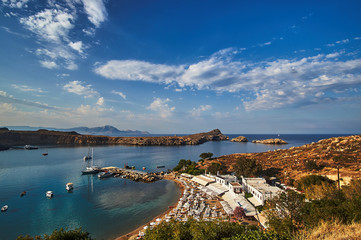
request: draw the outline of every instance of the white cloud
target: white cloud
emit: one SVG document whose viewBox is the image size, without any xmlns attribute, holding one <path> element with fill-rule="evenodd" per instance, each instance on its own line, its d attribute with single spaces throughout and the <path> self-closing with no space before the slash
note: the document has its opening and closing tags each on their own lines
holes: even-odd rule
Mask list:
<svg viewBox="0 0 361 240">
<path fill-rule="evenodd" d="M 168 83 L 172 82 L 175 78 L 179 76 L 184 70 L 182 66 L 170 66 L 162 64 L 155 64 L 142 61 L 130 60 L 113 60 L 93 70 L 98 74 L 107 78 L 112 79 L 128 80 L 149 82 Z"/>
<path fill-rule="evenodd" d="M 58 64 L 57 66 L 56 62 L 52 61 L 39 61 L 42 66 L 46 68 L 51 69 L 58 68 Z"/>
<path fill-rule="evenodd" d="M 103 97 L 100 97 L 96 103 L 96 105 L 103 106 L 105 101 Z"/>
<path fill-rule="evenodd" d="M 281 59 L 259 62 L 245 62 L 234 59 L 231 50 L 217 52 L 207 59 L 195 63 L 188 66 L 184 65 L 174 66 L 175 65 L 156 64 L 140 61 L 131 60 L 119 61 L 114 60 L 98 67 L 94 71 L 98 74 L 111 79 L 152 82 L 163 84 L 177 84 L 182 88 L 186 86 L 200 90 L 205 89 L 221 92 L 225 91 L 234 93 L 241 92 L 249 97 L 243 101 L 243 106 L 248 110 L 267 109 L 278 108 L 293 105 L 316 103 L 328 95 L 315 95 L 319 92 L 331 92 L 335 89 L 345 89 L 361 83 L 361 59 L 347 60 L 340 60 L 335 58 L 344 52 L 339 52 L 326 55 L 320 54 L 303 58 Z M 330 80 L 325 80 L 325 76 Z"/>
<path fill-rule="evenodd" d="M 73 93 L 79 95 L 86 97 L 85 98 L 98 96 L 99 94 L 98 92 L 92 89 L 92 85 L 84 85 L 86 84 L 80 81 L 72 81 L 70 82 L 69 82 L 65 85 L 64 85 L 63 89 L 70 93 Z"/>
<path fill-rule="evenodd" d="M 172 101 L 168 98 L 164 99 L 158 98 L 156 98 L 150 105 L 148 108 L 149 109 L 159 113 L 162 118 L 167 118 L 171 116 L 173 111 L 175 110 L 175 107 L 170 107 L 168 104 L 168 102 Z"/>
<path fill-rule="evenodd" d="M 114 89 L 111 93 L 121 96 L 124 100 L 126 99 L 126 95 L 123 93 L 119 91 L 114 91 Z"/>
<path fill-rule="evenodd" d="M 82 41 L 79 41 L 75 42 L 69 42 L 69 44 L 68 45 L 73 49 L 80 53 L 80 54 L 83 53 L 83 45 Z"/>
<path fill-rule="evenodd" d="M 270 42 L 266 42 L 258 45 L 261 47 L 265 46 L 270 45 L 273 43 L 269 41 Z"/>
<path fill-rule="evenodd" d="M 3 5 L 11 8 L 27 8 L 27 2 L 30 0 L 2 0 Z"/>
<path fill-rule="evenodd" d="M 23 92 L 29 92 L 44 93 L 44 91 L 40 88 L 36 88 L 36 89 L 26 85 L 22 85 L 12 84 L 11 86 L 16 89 Z"/>
<path fill-rule="evenodd" d="M 24 24 L 25 27 L 36 34 L 44 40 L 52 42 L 59 43 L 63 40 L 67 40 L 69 31 L 71 29 L 74 27 L 74 19 L 73 15 L 64 10 L 58 9 L 46 9 L 34 15 L 28 17 L 20 18 L 20 23 Z"/>
<path fill-rule="evenodd" d="M 340 53 L 338 52 L 334 52 L 336 53 L 331 53 L 326 55 L 325 57 L 328 58 L 335 58 L 340 56 Z"/>
<path fill-rule="evenodd" d="M 82 1 L 84 5 L 85 12 L 87 13 L 89 21 L 93 23 L 96 26 L 94 27 L 99 27 L 101 23 L 105 21 L 107 18 L 107 12 L 103 1 L 101 0 L 82 0 Z"/>
<path fill-rule="evenodd" d="M 77 70 L 78 69 L 78 65 L 72 61 L 68 61 L 66 64 L 65 68 L 69 70 Z"/>
<path fill-rule="evenodd" d="M 192 116 L 198 116 L 198 118 L 201 114 L 201 113 L 209 110 L 213 108 L 212 107 L 211 105 L 201 105 L 197 108 L 193 108 L 190 112 Z"/>
</svg>

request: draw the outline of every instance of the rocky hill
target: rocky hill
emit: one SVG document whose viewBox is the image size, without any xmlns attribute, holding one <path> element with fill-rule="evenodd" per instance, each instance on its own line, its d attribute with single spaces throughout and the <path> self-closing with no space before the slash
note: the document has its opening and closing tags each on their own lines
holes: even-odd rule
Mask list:
<svg viewBox="0 0 361 240">
<path fill-rule="evenodd" d="M 250 159 L 254 159 L 261 165 L 263 169 L 268 171 L 269 174 L 277 176 L 287 183 L 291 179 L 298 179 L 306 174 L 318 174 L 325 175 L 332 179 L 337 179 L 337 168 L 339 168 L 341 178 L 346 183 L 352 178 L 361 178 L 361 135 L 353 135 L 355 136 L 338 137 L 321 140 L 316 143 L 309 144 L 298 147 L 292 147 L 289 149 L 280 149 L 272 151 L 257 153 L 242 153 L 222 156 L 211 161 L 205 161 L 205 165 L 201 168 L 205 168 L 213 162 L 217 162 L 227 167 L 228 171 L 232 171 L 232 166 L 238 157 L 245 157 Z"/>
<path fill-rule="evenodd" d="M 19 146 L 28 144 L 35 145 L 45 145 L 68 144 L 80 144 L 85 145 L 94 144 L 118 144 L 127 145 L 150 146 L 164 146 L 187 145 L 194 145 L 201 144 L 208 141 L 213 141 L 228 140 L 228 137 L 222 134 L 220 130 L 216 129 L 209 132 L 196 134 L 185 136 L 171 136 L 149 137 L 117 137 L 105 136 L 83 135 L 79 134 L 76 132 L 64 132 L 43 130 L 33 131 L 13 131 L 3 127 L 0 131 L 0 146 Z"/>
</svg>

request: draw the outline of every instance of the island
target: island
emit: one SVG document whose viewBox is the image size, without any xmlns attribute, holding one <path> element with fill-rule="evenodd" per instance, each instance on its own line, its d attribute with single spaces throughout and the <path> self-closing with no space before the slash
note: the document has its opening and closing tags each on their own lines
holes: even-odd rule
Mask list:
<svg viewBox="0 0 361 240">
<path fill-rule="evenodd" d="M 283 144 L 288 144 L 287 142 L 281 139 L 277 138 L 273 139 L 269 139 L 261 140 L 253 140 L 252 143 L 270 144 L 276 144 L 274 145 Z"/>
<path fill-rule="evenodd" d="M 228 140 L 229 138 L 221 133 L 220 129 L 215 129 L 211 131 L 202 133 L 193 134 L 185 136 L 134 137 L 115 137 L 107 136 L 85 135 L 80 134 L 74 131 L 69 132 L 51 131 L 43 129 L 35 131 L 13 131 L 3 127 L 0 131 L 0 146 L 6 147 L 28 145 L 26 144 L 37 145 L 111 145 L 125 145 L 148 146 L 168 146 L 191 145 L 196 145 L 204 143 L 208 141 L 217 141 Z"/>
<path fill-rule="evenodd" d="M 248 142 L 248 139 L 246 137 L 242 136 L 238 136 L 238 137 L 232 139 L 231 142 Z"/>
</svg>

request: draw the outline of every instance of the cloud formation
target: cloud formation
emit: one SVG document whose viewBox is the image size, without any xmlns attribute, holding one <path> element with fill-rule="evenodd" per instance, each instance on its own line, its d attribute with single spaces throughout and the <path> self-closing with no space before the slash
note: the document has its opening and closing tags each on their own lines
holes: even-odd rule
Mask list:
<svg viewBox="0 0 361 240">
<path fill-rule="evenodd" d="M 2 0 L 2 4 L 5 6 L 12 8 L 26 8 L 27 6 L 27 2 L 28 4 L 29 0 Z"/>
<path fill-rule="evenodd" d="M 159 113 L 161 118 L 167 118 L 171 116 L 173 111 L 175 110 L 175 107 L 170 107 L 168 104 L 168 102 L 172 101 L 168 98 L 164 99 L 159 98 L 155 98 L 153 102 L 149 105 L 148 109 L 152 110 Z"/>
<path fill-rule="evenodd" d="M 124 100 L 126 99 L 126 95 L 123 93 L 119 91 L 114 91 L 114 90 L 110 93 L 114 93 L 113 94 L 121 96 Z"/>
<path fill-rule="evenodd" d="M 188 65 L 174 65 L 156 64 L 142 61 L 130 60 L 113 60 L 97 67 L 94 71 L 101 76 L 111 79 L 152 82 L 162 84 L 177 84 L 181 87 L 192 87 L 202 90 L 210 90 L 220 92 L 244 93 L 249 98 L 242 101 L 246 110 L 270 109 L 288 106 L 316 103 L 325 99 L 336 90 L 343 90 L 361 83 L 361 59 L 343 59 L 345 52 L 336 52 L 328 54 L 321 54 L 298 59 L 281 59 L 259 62 L 246 62 L 235 59 L 231 50 L 220 50 L 207 59 Z"/>
<path fill-rule="evenodd" d="M 209 110 L 213 108 L 212 107 L 211 105 L 201 105 L 197 108 L 193 108 L 190 112 L 192 116 L 197 116 L 198 118 L 201 114 L 201 113 Z"/>
<path fill-rule="evenodd" d="M 85 12 L 87 13 L 89 21 L 91 22 L 98 28 L 102 22 L 104 22 L 107 18 L 107 12 L 103 1 L 101 0 L 82 0 L 82 1 L 84 5 Z"/>
<path fill-rule="evenodd" d="M 84 96 L 84 98 L 95 97 L 99 95 L 100 94 L 96 91 L 92 89 L 92 85 L 88 84 L 87 86 L 84 82 L 78 81 L 71 81 L 64 85 L 63 89 L 70 93 L 73 93 L 82 96 Z"/>
</svg>

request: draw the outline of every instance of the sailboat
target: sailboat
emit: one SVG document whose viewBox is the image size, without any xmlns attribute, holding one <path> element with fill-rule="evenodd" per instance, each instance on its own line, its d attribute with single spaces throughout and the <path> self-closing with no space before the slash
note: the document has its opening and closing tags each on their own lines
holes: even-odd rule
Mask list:
<svg viewBox="0 0 361 240">
<path fill-rule="evenodd" d="M 86 161 L 92 159 L 92 156 L 90 154 L 90 146 L 88 149 L 88 154 L 82 158 L 84 159 L 82 160 Z M 93 147 L 92 150 L 93 152 Z"/>
<path fill-rule="evenodd" d="M 92 161 L 91 160 L 91 165 L 86 167 L 86 169 L 82 171 L 82 173 L 83 175 L 88 174 L 95 174 L 99 172 L 100 172 L 101 168 L 96 166 L 93 166 L 93 147 L 92 149 L 92 156 L 91 154 L 90 158 Z"/>
</svg>

